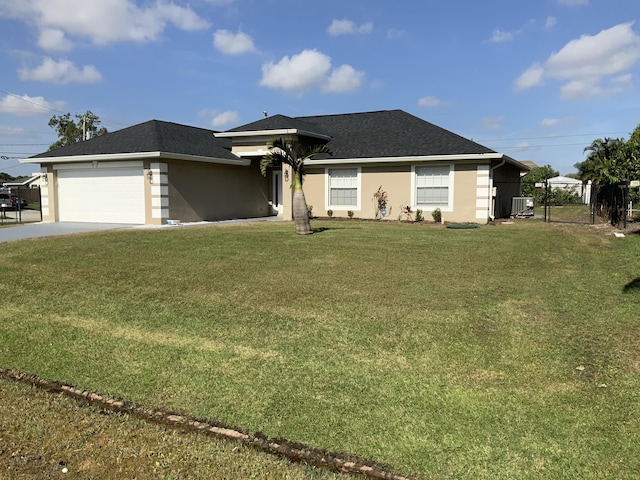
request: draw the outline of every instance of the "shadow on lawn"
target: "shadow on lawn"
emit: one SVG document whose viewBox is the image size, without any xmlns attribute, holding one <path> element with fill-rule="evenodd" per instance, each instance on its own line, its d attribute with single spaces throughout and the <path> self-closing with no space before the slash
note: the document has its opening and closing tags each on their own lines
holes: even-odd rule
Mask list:
<svg viewBox="0 0 640 480">
<path fill-rule="evenodd" d="M 640 277 L 637 277 L 623 287 L 623 293 L 640 293 Z"/>
</svg>

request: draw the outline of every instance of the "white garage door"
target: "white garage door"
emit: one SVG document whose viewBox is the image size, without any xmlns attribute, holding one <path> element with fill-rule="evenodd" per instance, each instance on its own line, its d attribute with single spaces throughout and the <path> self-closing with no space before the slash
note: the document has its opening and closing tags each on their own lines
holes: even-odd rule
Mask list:
<svg viewBox="0 0 640 480">
<path fill-rule="evenodd" d="M 60 221 L 81 222 L 129 223 L 145 224 L 144 176 L 142 167 L 119 167 L 117 168 L 74 168 L 58 170 L 58 209 Z"/>
</svg>

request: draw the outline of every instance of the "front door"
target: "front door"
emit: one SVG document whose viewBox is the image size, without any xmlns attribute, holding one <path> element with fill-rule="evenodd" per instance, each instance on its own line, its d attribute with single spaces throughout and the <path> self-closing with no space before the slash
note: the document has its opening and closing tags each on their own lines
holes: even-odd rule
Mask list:
<svg viewBox="0 0 640 480">
<path fill-rule="evenodd" d="M 275 170 L 272 173 L 272 197 L 271 202 L 274 215 L 280 215 L 283 213 L 283 209 L 282 202 L 283 204 L 282 183 L 282 172 Z"/>
</svg>

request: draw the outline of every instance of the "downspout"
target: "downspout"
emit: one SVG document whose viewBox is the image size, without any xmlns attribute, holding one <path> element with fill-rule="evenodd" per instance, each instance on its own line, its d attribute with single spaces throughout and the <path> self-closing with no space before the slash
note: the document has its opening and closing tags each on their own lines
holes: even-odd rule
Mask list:
<svg viewBox="0 0 640 480">
<path fill-rule="evenodd" d="M 493 183 L 494 179 L 493 175 L 493 171 L 503 166 L 506 162 L 506 157 L 505 159 L 503 155 L 501 163 L 497 164 L 497 165 L 490 168 L 490 174 L 489 179 L 490 177 L 489 188 L 489 217 L 490 221 L 495 221 L 495 204 L 493 194 Z"/>
</svg>

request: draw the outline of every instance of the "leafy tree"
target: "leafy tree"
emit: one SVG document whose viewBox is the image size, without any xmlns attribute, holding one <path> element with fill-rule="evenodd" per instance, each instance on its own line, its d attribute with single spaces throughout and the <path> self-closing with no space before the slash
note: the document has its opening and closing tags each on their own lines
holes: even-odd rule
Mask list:
<svg viewBox="0 0 640 480">
<path fill-rule="evenodd" d="M 58 140 L 49 146 L 49 151 L 78 142 L 82 140 L 107 133 L 107 128 L 100 127 L 101 121 L 98 116 L 88 110 L 83 114 L 75 114 L 76 121 L 72 120 L 70 113 L 59 116 L 54 115 L 49 121 L 48 125 L 55 130 L 58 136 Z M 83 139 L 83 132 L 85 136 Z"/>
<path fill-rule="evenodd" d="M 11 176 L 11 175 L 4 172 L 0 172 L 0 183 L 7 182 L 11 182 L 15 180 L 15 177 Z"/>
<path fill-rule="evenodd" d="M 543 203 L 544 193 L 544 189 L 535 187 L 535 183 L 543 182 L 550 178 L 558 176 L 559 172 L 555 170 L 549 164 L 541 167 L 534 167 L 521 179 L 521 190 L 522 196 L 529 197 L 534 197 L 536 205 Z"/>
<path fill-rule="evenodd" d="M 293 174 L 292 188 L 293 192 L 292 199 L 293 217 L 296 227 L 296 233 L 302 235 L 314 233 L 311 229 L 307 206 L 302 186 L 305 161 L 315 155 L 323 153 L 332 155 L 331 150 L 324 144 L 309 144 L 288 138 L 279 137 L 272 140 L 268 143 L 269 152 L 265 155 L 261 161 L 260 166 L 262 174 L 266 176 L 268 167 L 276 166 L 280 166 L 284 163 L 292 168 Z"/>
<path fill-rule="evenodd" d="M 640 180 L 640 124 L 639 124 L 632 133 L 629 139 L 626 143 L 626 154 L 629 164 L 629 172 L 628 179 Z"/>
</svg>

